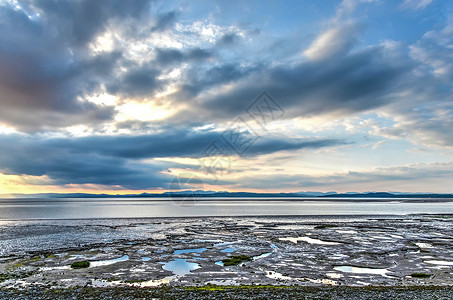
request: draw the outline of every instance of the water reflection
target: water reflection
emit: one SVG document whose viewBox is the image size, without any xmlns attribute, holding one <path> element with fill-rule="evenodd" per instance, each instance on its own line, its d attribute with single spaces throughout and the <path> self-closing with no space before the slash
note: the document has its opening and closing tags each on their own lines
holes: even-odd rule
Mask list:
<svg viewBox="0 0 453 300">
<path fill-rule="evenodd" d="M 272 200 L 267 198 L 223 200 L 201 200 L 191 206 L 180 206 L 167 199 L 149 199 L 145 198 L 133 199 L 87 199 L 71 198 L 69 199 L 0 199 L 0 215 L 2 220 L 45 219 L 102 218 L 130 218 L 163 217 L 210 216 L 258 216 L 262 215 L 273 216 L 285 215 L 289 216 L 300 215 L 398 215 L 425 213 L 433 213 L 444 214 L 453 213 L 453 205 L 449 202 L 433 202 L 425 201 L 407 203 L 403 202 L 373 202 L 369 199 L 365 202 L 348 202 L 337 200 L 319 202 L 314 199 L 300 199 L 296 201 L 277 199 Z"/>
<path fill-rule="evenodd" d="M 193 249 L 183 249 L 175 250 L 174 253 L 176 255 L 186 254 L 193 253 L 202 253 L 208 249 L 206 248 L 197 248 Z"/>
<path fill-rule="evenodd" d="M 386 276 L 386 273 L 390 271 L 387 269 L 366 268 L 363 267 L 347 266 L 338 266 L 333 268 L 336 270 L 344 273 L 348 273 L 367 274 L 375 274 L 379 275 Z"/>
<path fill-rule="evenodd" d="M 119 258 L 107 260 L 98 261 L 94 261 L 90 262 L 90 267 L 96 267 L 109 265 L 120 262 L 127 261 L 129 260 L 129 256 L 127 255 L 125 255 Z"/>
<path fill-rule="evenodd" d="M 187 262 L 187 260 L 185 259 L 174 259 L 174 260 L 164 264 L 163 269 L 166 270 L 173 272 L 174 274 L 179 276 L 183 276 L 189 273 L 193 270 L 200 268 L 199 264 L 195 263 Z"/>
</svg>

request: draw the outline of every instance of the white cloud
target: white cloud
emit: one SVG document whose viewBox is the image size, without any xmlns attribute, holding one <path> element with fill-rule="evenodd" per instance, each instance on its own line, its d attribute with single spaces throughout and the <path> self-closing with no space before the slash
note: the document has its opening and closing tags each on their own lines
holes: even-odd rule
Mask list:
<svg viewBox="0 0 453 300">
<path fill-rule="evenodd" d="M 405 8 L 417 10 L 426 8 L 427 6 L 431 4 L 434 0 L 404 0 L 403 4 L 401 5 Z"/>
<path fill-rule="evenodd" d="M 423 146 L 433 149 L 452 149 L 453 145 L 453 100 L 453 89 L 451 85 L 453 78 L 453 40 L 452 35 L 453 31 L 452 20 L 441 30 L 427 32 L 420 40 L 409 46 L 410 57 L 417 63 L 412 73 L 413 76 L 406 78 L 406 82 L 394 96 L 399 99 L 398 103 L 394 103 L 380 111 L 386 114 L 394 122 L 388 126 L 376 126 L 373 130 L 373 134 L 389 138 L 408 140 L 416 146 Z"/>
<path fill-rule="evenodd" d="M 317 60 L 324 59 L 341 54 L 347 53 L 352 47 L 355 43 L 355 38 L 360 30 L 360 26 L 356 23 L 349 23 L 341 25 L 336 24 L 323 32 L 319 35 L 307 49 L 303 52 L 306 57 L 312 60 Z"/>
<path fill-rule="evenodd" d="M 432 73 L 437 77 L 449 80 L 453 79 L 453 19 L 450 19 L 447 25 L 441 31 L 430 31 L 424 34 L 422 38 L 414 44 L 410 46 L 410 54 L 413 59 L 422 64 L 423 70 L 420 70 L 420 73 L 424 73 L 425 70 Z"/>
</svg>

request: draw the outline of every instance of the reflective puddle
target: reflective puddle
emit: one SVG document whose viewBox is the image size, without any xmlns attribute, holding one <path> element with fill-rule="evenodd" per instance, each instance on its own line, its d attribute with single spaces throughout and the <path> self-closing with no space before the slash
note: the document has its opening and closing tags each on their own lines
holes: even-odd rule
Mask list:
<svg viewBox="0 0 453 300">
<path fill-rule="evenodd" d="M 91 261 L 90 263 L 90 267 L 96 267 L 109 265 L 120 262 L 124 261 L 128 261 L 129 260 L 129 256 L 127 255 L 125 255 L 119 258 L 109 260 L 97 261 Z"/>
<path fill-rule="evenodd" d="M 173 272 L 174 274 L 179 276 L 183 276 L 189 273 L 193 270 L 200 268 L 199 264 L 195 263 L 187 262 L 187 260 L 185 259 L 174 259 L 174 260 L 167 263 L 164 263 L 163 269 L 166 270 Z"/>
<path fill-rule="evenodd" d="M 234 248 L 228 248 L 221 250 L 221 252 L 226 253 L 230 253 L 236 251 L 236 249 Z"/>
<path fill-rule="evenodd" d="M 183 249 L 175 250 L 173 254 L 177 255 L 193 253 L 202 253 L 208 249 L 206 248 L 196 248 L 194 249 Z"/>
<path fill-rule="evenodd" d="M 424 249 L 428 248 L 432 248 L 434 247 L 430 244 L 428 243 L 418 242 L 420 243 L 415 243 L 415 245 L 416 245 L 420 248 Z"/>
<path fill-rule="evenodd" d="M 449 261 L 435 260 L 428 260 L 426 261 L 425 262 L 425 263 L 437 265 L 446 266 L 453 266 L 453 261 Z"/>
<path fill-rule="evenodd" d="M 70 260 L 77 259 L 84 259 L 86 258 L 85 255 L 70 255 L 70 259 L 69 257 Z"/>
<path fill-rule="evenodd" d="M 273 253 L 271 252 L 267 253 L 266 253 L 253 257 L 253 260 L 256 260 L 267 257 Z"/>
<path fill-rule="evenodd" d="M 324 240 L 315 239 L 308 237 L 288 237 L 286 238 L 279 238 L 279 240 L 284 241 L 289 241 L 296 244 L 299 242 L 297 241 L 302 241 L 306 242 L 310 244 L 329 245 L 338 245 L 341 243 L 336 242 L 322 241 Z"/>
<path fill-rule="evenodd" d="M 386 273 L 389 272 L 388 269 L 384 269 L 366 268 L 350 266 L 337 266 L 333 268 L 336 270 L 344 273 L 348 273 L 367 274 L 375 274 L 383 276 L 386 276 Z"/>
</svg>

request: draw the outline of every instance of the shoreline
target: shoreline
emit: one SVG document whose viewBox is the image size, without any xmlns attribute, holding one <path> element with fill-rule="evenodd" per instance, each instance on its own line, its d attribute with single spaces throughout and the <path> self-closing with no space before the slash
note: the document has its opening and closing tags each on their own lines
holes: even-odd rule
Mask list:
<svg viewBox="0 0 453 300">
<path fill-rule="evenodd" d="M 299 215 L 301 214 L 287 215 L 282 214 L 274 215 L 226 215 L 217 215 L 213 216 L 201 215 L 175 216 L 169 216 L 163 217 L 157 216 L 135 217 L 91 217 L 69 218 L 42 218 L 0 219 L 0 222 L 8 223 L 9 222 L 49 222 L 72 221 L 94 221 L 119 220 L 117 221 L 126 220 L 136 221 L 141 220 L 158 221 L 175 220 L 179 219 L 183 220 L 194 219 L 207 219 L 207 220 L 215 218 L 219 219 L 238 218 L 261 218 L 266 219 L 270 218 L 283 219 L 287 218 L 316 219 L 328 219 L 357 218 L 372 218 L 376 219 L 399 218 L 422 217 L 438 217 L 453 218 L 453 213 L 447 212 L 449 213 L 429 213 L 385 214 L 356 214 L 323 214 Z"/>
</svg>

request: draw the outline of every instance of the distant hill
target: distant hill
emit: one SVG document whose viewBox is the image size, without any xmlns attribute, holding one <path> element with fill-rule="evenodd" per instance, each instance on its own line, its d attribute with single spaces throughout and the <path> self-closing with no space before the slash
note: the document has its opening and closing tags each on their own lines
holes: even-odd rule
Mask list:
<svg viewBox="0 0 453 300">
<path fill-rule="evenodd" d="M 434 194 L 428 193 L 430 194 L 418 193 L 409 194 L 399 193 L 377 192 L 370 192 L 368 193 L 349 193 L 329 195 L 324 195 L 319 197 L 340 198 L 453 198 L 453 194 Z"/>
<path fill-rule="evenodd" d="M 375 192 L 359 193 L 354 192 L 342 193 L 330 192 L 326 193 L 320 192 L 307 192 L 285 193 L 264 193 L 242 192 L 231 192 L 223 191 L 219 192 L 211 191 L 200 191 L 202 190 L 192 191 L 188 190 L 186 191 L 169 192 L 159 193 L 152 193 L 130 194 L 123 195 L 119 194 L 115 195 L 107 194 L 70 193 L 61 194 L 57 193 L 29 194 L 20 194 L 8 195 L 8 198 L 93 198 L 172 198 L 176 197 L 219 198 L 325 198 L 368 198 L 372 199 L 393 198 L 453 198 L 453 194 L 418 193 Z"/>
</svg>

